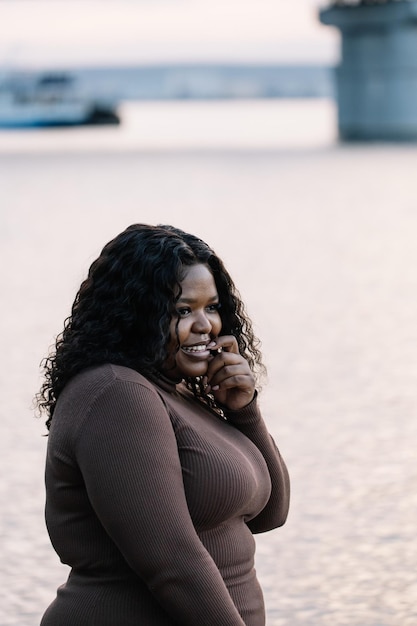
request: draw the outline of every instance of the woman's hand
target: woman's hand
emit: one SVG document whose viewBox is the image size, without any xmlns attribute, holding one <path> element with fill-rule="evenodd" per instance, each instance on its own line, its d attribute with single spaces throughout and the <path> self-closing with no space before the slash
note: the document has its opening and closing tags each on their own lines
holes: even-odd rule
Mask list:
<svg viewBox="0 0 417 626">
<path fill-rule="evenodd" d="M 209 363 L 205 379 L 207 393 L 212 393 L 216 401 L 231 410 L 238 410 L 249 404 L 253 398 L 255 390 L 255 380 L 248 363 L 240 354 L 235 336 L 228 336 L 220 336 L 209 345 L 211 351 L 218 351 Z"/>
</svg>

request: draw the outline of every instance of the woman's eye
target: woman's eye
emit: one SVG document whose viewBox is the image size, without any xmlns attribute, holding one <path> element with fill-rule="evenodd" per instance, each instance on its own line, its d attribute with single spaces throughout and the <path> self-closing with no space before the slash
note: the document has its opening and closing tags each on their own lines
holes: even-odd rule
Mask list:
<svg viewBox="0 0 417 626">
<path fill-rule="evenodd" d="M 217 312 L 220 308 L 220 303 L 214 303 L 216 304 L 209 305 L 207 308 L 208 311 L 212 313 L 213 312 Z"/>
<path fill-rule="evenodd" d="M 190 309 L 188 308 L 179 308 L 181 309 L 177 309 L 177 312 L 180 317 L 184 317 L 188 315 L 190 313 Z"/>
</svg>

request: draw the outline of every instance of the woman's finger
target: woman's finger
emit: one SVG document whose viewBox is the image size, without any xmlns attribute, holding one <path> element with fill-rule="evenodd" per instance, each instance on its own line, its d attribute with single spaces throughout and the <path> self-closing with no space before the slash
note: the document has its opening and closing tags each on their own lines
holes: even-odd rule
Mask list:
<svg viewBox="0 0 417 626">
<path fill-rule="evenodd" d="M 213 375 L 209 382 L 212 388 L 217 385 L 224 385 L 227 381 L 227 388 L 230 388 L 234 386 L 240 387 L 241 385 L 246 386 L 253 378 L 251 371 L 244 368 L 239 365 L 231 365 L 225 366 Z"/>
<path fill-rule="evenodd" d="M 209 383 L 215 375 L 221 370 L 228 366 L 236 365 L 240 366 L 246 370 L 251 371 L 245 359 L 239 354 L 234 353 L 230 352 L 223 352 L 223 351 L 214 356 L 213 359 L 209 362 L 206 376 Z"/>
<path fill-rule="evenodd" d="M 231 353 L 239 354 L 239 350 L 238 345 L 236 338 L 232 335 L 226 335 L 220 336 L 213 340 L 214 345 L 212 349 L 213 352 L 219 352 L 223 351 Z"/>
</svg>

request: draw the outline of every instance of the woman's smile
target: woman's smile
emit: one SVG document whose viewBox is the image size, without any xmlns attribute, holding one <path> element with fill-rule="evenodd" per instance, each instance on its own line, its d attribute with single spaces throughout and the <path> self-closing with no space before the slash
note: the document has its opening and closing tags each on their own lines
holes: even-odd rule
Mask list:
<svg viewBox="0 0 417 626">
<path fill-rule="evenodd" d="M 208 343 L 200 344 L 189 346 L 181 346 L 181 350 L 187 354 L 194 357 L 206 359 L 210 356 L 210 352 L 208 348 Z"/>
</svg>

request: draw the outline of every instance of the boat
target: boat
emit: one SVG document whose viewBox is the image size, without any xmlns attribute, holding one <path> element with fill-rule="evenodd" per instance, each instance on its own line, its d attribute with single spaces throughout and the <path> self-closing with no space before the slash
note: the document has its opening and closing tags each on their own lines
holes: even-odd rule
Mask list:
<svg viewBox="0 0 417 626">
<path fill-rule="evenodd" d="M 74 126 L 94 124 L 120 124 L 120 119 L 117 113 L 116 103 L 112 101 L 94 98 L 77 89 L 76 78 L 67 72 L 23 73 L 10 74 L 0 84 L 0 128 L 34 128 L 64 126 Z"/>
</svg>

